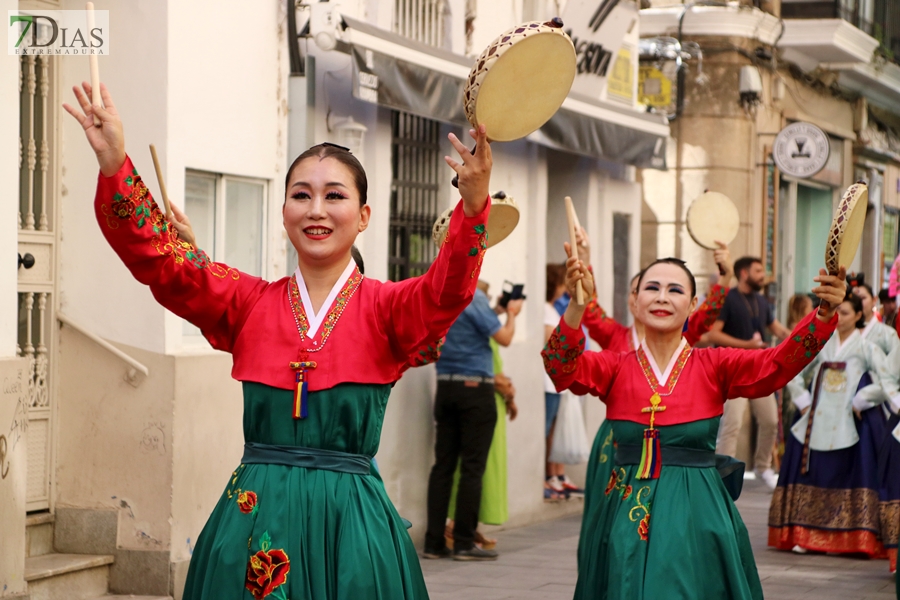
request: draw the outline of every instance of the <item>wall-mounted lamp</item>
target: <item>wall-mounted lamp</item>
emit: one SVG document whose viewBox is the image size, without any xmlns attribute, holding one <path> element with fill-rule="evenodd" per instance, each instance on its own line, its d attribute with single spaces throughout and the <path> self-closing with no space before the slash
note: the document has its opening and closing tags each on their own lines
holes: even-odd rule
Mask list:
<svg viewBox="0 0 900 600">
<path fill-rule="evenodd" d="M 365 135 L 368 130 L 366 126 L 354 120 L 352 116 L 339 121 L 334 125 L 333 129 L 337 136 L 338 143 L 347 148 L 362 162 L 362 152 Z"/>
<path fill-rule="evenodd" d="M 746 109 L 751 109 L 757 106 L 761 102 L 762 83 L 759 71 L 755 66 L 746 65 L 741 68 L 739 78 L 740 104 Z"/>
</svg>

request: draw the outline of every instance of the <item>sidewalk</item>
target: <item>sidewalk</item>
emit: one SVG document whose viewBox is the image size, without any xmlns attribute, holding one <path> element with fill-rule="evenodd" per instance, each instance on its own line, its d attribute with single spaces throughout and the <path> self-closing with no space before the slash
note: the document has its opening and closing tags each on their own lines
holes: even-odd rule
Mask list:
<svg viewBox="0 0 900 600">
<path fill-rule="evenodd" d="M 431 600 L 484 600 L 507 599 L 538 600 L 572 600 L 577 575 L 576 554 L 580 524 L 580 515 L 518 529 L 498 532 L 500 558 L 497 562 L 465 563 L 448 560 L 423 560 L 422 565 Z M 876 561 L 821 555 L 800 555 L 766 549 L 767 519 L 770 495 L 762 482 L 747 481 L 738 506 L 748 528 L 765 594 L 766 600 L 896 600 L 893 576 L 888 573 L 887 560 Z"/>
</svg>

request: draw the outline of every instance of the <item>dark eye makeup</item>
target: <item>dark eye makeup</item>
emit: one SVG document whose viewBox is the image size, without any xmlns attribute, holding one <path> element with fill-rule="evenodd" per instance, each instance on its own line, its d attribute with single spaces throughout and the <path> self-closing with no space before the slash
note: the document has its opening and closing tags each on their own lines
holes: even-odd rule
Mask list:
<svg viewBox="0 0 900 600">
<path fill-rule="evenodd" d="M 325 198 L 328 200 L 339 200 L 346 199 L 349 197 L 341 192 L 335 191 L 330 191 L 326 193 Z M 310 193 L 304 190 L 301 190 L 291 195 L 291 198 L 298 199 L 306 200 L 311 198 Z"/>
</svg>

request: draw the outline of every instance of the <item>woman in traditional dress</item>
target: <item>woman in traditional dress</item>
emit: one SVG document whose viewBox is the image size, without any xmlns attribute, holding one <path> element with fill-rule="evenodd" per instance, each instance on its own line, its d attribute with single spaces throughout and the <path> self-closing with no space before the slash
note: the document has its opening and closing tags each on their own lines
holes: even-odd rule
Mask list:
<svg viewBox="0 0 900 600">
<path fill-rule="evenodd" d="M 777 486 L 772 497 L 769 515 L 769 546 L 801 553 L 809 551 L 864 554 L 870 557 L 882 556 L 884 552 L 880 538 L 876 446 L 872 430 L 863 420 L 863 411 L 875 410 L 867 418 L 882 419 L 878 405 L 886 399 L 880 378 L 885 368 L 885 357 L 878 347 L 864 339 L 860 333 L 864 325 L 862 300 L 854 294 L 849 294 L 837 308 L 838 320 L 836 332 L 815 359 L 787 385 L 793 402 L 801 413 L 785 443 L 785 451 Z"/>
<path fill-rule="evenodd" d="M 584 307 L 571 303 L 543 352 L 545 367 L 558 388 L 596 395 L 607 404 L 607 414 L 618 445 L 605 492 L 612 499 L 602 503 L 598 534 L 604 541 L 592 564 L 581 566 L 597 572 L 593 587 L 585 591 L 585 597 L 614 600 L 721 599 L 762 599 L 762 591 L 745 526 L 715 467 L 715 438 L 726 398 L 766 396 L 792 379 L 819 351 L 834 329 L 836 318 L 828 304 L 799 324 L 790 338 L 775 348 L 755 351 L 730 348 L 692 349 L 682 335 L 683 324 L 696 304 L 694 277 L 681 261 L 666 258 L 651 264 L 639 278 L 635 313 L 644 326 L 645 337 L 634 353 L 584 352 L 585 339 L 580 328 Z M 821 270 L 814 293 L 835 306 L 844 298 L 843 273 L 831 277 Z M 567 289 L 574 295 L 576 281 L 582 281 L 587 295 L 593 294 L 593 280 L 588 270 L 575 258 L 568 259 Z"/>
<path fill-rule="evenodd" d="M 900 339 L 895 329 L 884 324 L 877 318 L 874 310 L 876 301 L 871 287 L 867 284 L 861 284 L 853 288 L 853 293 L 858 296 L 862 301 L 864 324 L 861 334 L 863 338 L 879 347 L 886 356 L 900 346 Z"/>
<path fill-rule="evenodd" d="M 485 248 L 491 154 L 484 128 L 471 133 L 478 143 L 474 156 L 451 133 L 450 140 L 466 164 L 445 160 L 459 175 L 460 202 L 452 216 L 447 239 L 427 274 L 394 284 L 363 278 L 351 258 L 351 245 L 369 221 L 366 176 L 360 164 L 346 149 L 323 143 L 304 152 L 288 170 L 283 215 L 285 229 L 299 256 L 294 276 L 270 283 L 215 262 L 181 238 L 157 207 L 125 151 L 121 120 L 105 86 L 101 88 L 105 109 L 89 104 L 90 85 L 74 91 L 82 110 L 64 105 L 82 126 L 101 166 L 94 211 L 104 236 L 136 278 L 148 286 L 161 305 L 198 326 L 214 348 L 233 353 L 233 377 L 243 383 L 245 452 L 194 548 L 183 598 L 191 600 L 288 599 L 428 598 L 415 549 L 377 474 L 371 470 L 390 390 L 406 367 L 435 358 L 438 341 L 472 298 Z M 96 113 L 102 125 L 92 125 Z"/>
<path fill-rule="evenodd" d="M 900 413 L 900 359 L 900 349 L 896 349 L 887 357 L 885 373 L 882 378 L 882 384 L 889 399 L 883 406 L 887 419 L 886 429 L 878 448 L 878 465 L 881 538 L 889 559 L 889 568 L 892 573 L 897 571 L 898 540 L 900 536 Z"/>
<path fill-rule="evenodd" d="M 592 598 L 598 574 L 592 567 L 596 561 L 596 556 L 603 551 L 604 538 L 596 533 L 603 528 L 598 520 L 601 515 L 600 505 L 608 499 L 605 490 L 608 472 L 614 461 L 615 449 L 613 429 L 609 419 L 604 419 L 595 437 L 586 471 L 583 515 L 578 548 L 578 562 L 579 568 L 575 599 Z M 599 304 L 596 295 L 588 302 L 582 324 L 587 328 L 589 336 L 600 345 L 603 351 L 625 353 L 635 350 L 644 336 L 644 327 L 638 317 L 636 306 L 636 293 L 640 272 L 631 279 L 628 306 L 635 324 L 629 327 L 621 324 L 609 317 Z M 695 345 L 715 322 L 727 294 L 733 274 L 729 250 L 726 245 L 721 244 L 721 248 L 714 252 L 714 261 L 725 272 L 720 274 L 719 283 L 713 284 L 705 300 L 689 317 L 684 335 L 689 344 Z M 587 264 L 590 254 L 581 248 L 587 248 L 587 239 L 582 230 L 583 242 L 578 244 L 579 259 Z M 551 332 L 547 332 L 545 337 L 549 338 Z"/>
</svg>

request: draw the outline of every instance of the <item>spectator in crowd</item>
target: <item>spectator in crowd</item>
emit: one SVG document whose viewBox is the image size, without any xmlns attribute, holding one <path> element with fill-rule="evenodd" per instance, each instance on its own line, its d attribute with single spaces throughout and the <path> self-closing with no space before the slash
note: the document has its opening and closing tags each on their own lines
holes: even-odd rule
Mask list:
<svg viewBox="0 0 900 600">
<path fill-rule="evenodd" d="M 836 309 L 838 320 L 836 330 L 815 358 L 788 384 L 793 402 L 801 413 L 787 437 L 779 482 L 770 504 L 768 546 L 803 554 L 809 551 L 864 555 L 873 558 L 884 556 L 884 546 L 879 534 L 879 481 L 876 455 L 884 434 L 883 415 L 879 406 L 886 398 L 881 376 L 885 374 L 885 356 L 877 346 L 864 339 L 859 333 L 864 326 L 862 301 L 856 294 L 847 294 L 845 299 Z M 891 390 L 896 394 L 896 382 Z"/>
<path fill-rule="evenodd" d="M 544 492 L 544 499 L 552 501 L 568 498 L 572 494 L 583 494 L 583 490 L 579 488 L 565 476 L 564 464 L 549 462 L 549 456 L 552 445 L 555 422 L 561 399 L 561 394 L 557 393 L 555 387 L 546 372 L 544 376 L 545 406 L 545 419 L 546 461 Z M 548 340 L 559 322 L 560 314 L 555 306 L 565 293 L 565 280 L 566 270 L 564 264 L 546 264 L 546 303 L 544 309 L 544 343 Z"/>
<path fill-rule="evenodd" d="M 779 338 L 786 338 L 791 333 L 774 316 L 768 301 L 760 292 L 765 282 L 766 274 L 761 261 L 754 257 L 743 257 L 734 264 L 734 272 L 739 284 L 729 291 L 717 320 L 709 333 L 709 341 L 720 346 L 753 349 L 766 348 L 765 336 L 767 331 Z M 754 464 L 757 475 L 763 479 L 770 489 L 774 489 L 777 483 L 777 476 L 772 468 L 773 453 L 778 431 L 777 403 L 773 394 L 759 399 L 738 398 L 725 403 L 724 412 L 720 422 L 716 452 L 735 457 L 738 438 L 748 403 L 758 425 Z"/>
<path fill-rule="evenodd" d="M 886 357 L 900 345 L 900 340 L 896 330 L 880 322 L 874 310 L 875 300 L 872 288 L 862 280 L 864 276 L 860 275 L 858 283 L 852 287 L 853 293 L 861 299 L 865 324 L 861 332 L 863 338 L 879 347 Z"/>
<path fill-rule="evenodd" d="M 896 329 L 897 312 L 896 297 L 890 295 L 889 289 L 885 288 L 880 290 L 878 295 L 881 306 L 881 321 L 887 326 Z"/>
<path fill-rule="evenodd" d="M 450 328 L 437 363 L 437 389 L 434 410 L 436 425 L 435 458 L 428 485 L 428 520 L 424 552 L 426 558 L 452 557 L 457 560 L 496 560 L 498 553 L 474 545 L 482 492 L 482 480 L 498 415 L 495 400 L 493 356 L 490 344 L 491 337 L 503 346 L 508 346 L 514 337 L 516 317 L 522 308 L 523 300 L 512 300 L 507 304 L 506 323 L 502 325 L 483 291 L 476 289 L 473 300 Z M 460 472 L 453 531 L 454 547 L 452 551 L 446 546 L 445 529 L 454 473 L 459 462 Z"/>
<path fill-rule="evenodd" d="M 511 379 L 503 373 L 503 363 L 499 350 L 499 344 L 492 338 L 490 342 L 492 352 L 494 369 L 495 398 L 498 416 L 482 481 L 482 490 L 478 522 L 491 525 L 502 525 L 508 518 L 507 475 L 506 416 L 512 421 L 517 417 L 518 409 L 514 399 L 516 391 Z M 448 513 L 449 521 L 445 529 L 446 542 L 448 547 L 454 546 L 453 531 L 455 524 L 452 519 L 456 512 L 456 499 L 460 467 L 457 467 Z M 498 540 L 485 538 L 477 528 L 475 534 L 475 543 L 483 549 L 493 550 Z M 490 299 L 489 284 L 479 279 L 478 286 Z M 500 315 L 507 310 L 498 303 L 493 310 Z"/>
<path fill-rule="evenodd" d="M 794 295 L 789 299 L 788 308 L 788 313 L 787 328 L 791 330 L 813 310 L 813 301 L 808 294 L 799 293 Z"/>
</svg>

